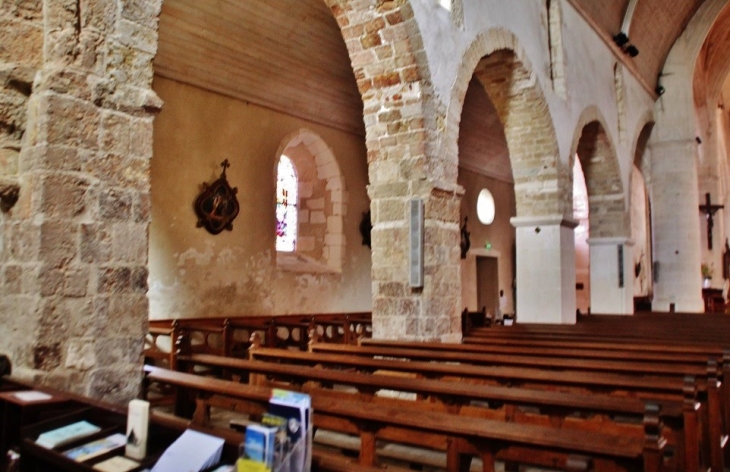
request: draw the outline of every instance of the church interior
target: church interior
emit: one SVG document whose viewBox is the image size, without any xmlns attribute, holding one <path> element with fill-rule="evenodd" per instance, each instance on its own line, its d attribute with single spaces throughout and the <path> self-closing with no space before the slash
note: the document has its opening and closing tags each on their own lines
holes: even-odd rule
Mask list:
<svg viewBox="0 0 730 472">
<path fill-rule="evenodd" d="M 495 470 L 528 466 L 564 470 L 723 471 L 730 466 L 730 388 L 723 381 L 730 363 L 730 8 L 728 0 L 238 0 L 0 0 L 0 376 L 0 471 L 78 470 L 35 450 L 36 421 L 84 405 L 122 422 L 129 400 L 143 398 L 152 404 L 151 424 L 163 442 L 186 426 L 214 432 L 232 445 L 242 434 L 220 424 L 221 410 L 260 416 L 262 391 L 282 385 L 311 394 L 316 429 L 313 470 Z M 30 389 L 63 399 L 25 403 L 11 393 Z M 7 451 L 21 454 L 20 469 L 13 469 Z"/>
</svg>

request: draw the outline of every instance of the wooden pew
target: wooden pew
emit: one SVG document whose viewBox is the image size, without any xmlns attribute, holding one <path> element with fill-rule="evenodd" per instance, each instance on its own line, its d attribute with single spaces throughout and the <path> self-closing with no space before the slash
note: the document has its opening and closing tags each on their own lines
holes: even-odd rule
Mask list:
<svg viewBox="0 0 730 472">
<path fill-rule="evenodd" d="M 569 469 L 570 465 L 581 463 L 586 469 L 590 464 L 597 470 L 626 470 L 627 465 L 648 471 L 662 470 L 662 451 L 665 441 L 660 433 L 658 417 L 646 423 L 644 438 L 611 435 L 586 431 L 576 431 L 539 426 L 500 422 L 478 418 L 456 417 L 450 413 L 424 410 L 415 406 L 419 403 L 402 401 L 396 406 L 387 406 L 317 394 L 312 397 L 315 427 L 356 434 L 361 438 L 360 465 L 371 466 L 375 463 L 375 444 L 377 437 L 412 444 L 441 444 L 447 451 L 449 471 L 463 470 L 462 454 L 476 454 L 482 457 L 485 471 L 493 471 L 495 458 L 519 458 L 524 462 L 543 466 L 547 458 L 554 467 Z M 270 398 L 270 390 L 263 387 L 201 377 L 189 374 L 153 369 L 147 376 L 153 380 L 168 383 L 197 392 L 199 408 L 215 394 L 255 404 L 262 408 L 262 398 Z M 649 414 L 654 418 L 658 411 L 649 408 Z M 204 419 L 204 415 L 196 412 L 194 419 Z M 591 457 L 577 459 L 576 454 Z"/>
<path fill-rule="evenodd" d="M 676 386 L 683 385 L 683 376 L 690 375 L 695 377 L 702 403 L 707 406 L 702 410 L 702 422 L 706 443 L 713 470 L 722 471 L 724 467 L 723 449 L 726 445 L 727 439 L 723 423 L 725 412 L 722 396 L 722 384 L 718 378 L 718 368 L 715 361 L 709 361 L 705 372 L 696 366 L 685 364 L 663 364 L 657 361 L 647 362 L 610 361 L 595 359 L 556 359 L 534 356 L 513 356 L 452 351 L 380 346 L 343 346 L 320 344 L 311 345 L 312 352 L 330 353 L 371 358 L 376 357 L 384 357 L 417 361 L 446 362 L 487 366 L 497 366 L 547 369 L 554 377 L 564 377 L 566 371 L 583 372 L 587 375 L 602 373 L 611 373 L 642 378 L 651 383 L 674 379 Z M 680 392 L 675 398 L 682 399 Z"/>
<path fill-rule="evenodd" d="M 382 371 L 412 374 L 418 378 L 439 379 L 457 382 L 461 385 L 474 383 L 486 385 L 501 385 L 559 392 L 571 392 L 580 394 L 615 395 L 622 399 L 629 395 L 633 398 L 651 398 L 662 405 L 662 418 L 669 427 L 674 430 L 683 453 L 684 470 L 695 470 L 699 461 L 699 448 L 700 404 L 696 399 L 696 386 L 693 378 L 689 377 L 680 382 L 675 379 L 657 380 L 651 378 L 579 372 L 563 371 L 557 376 L 552 372 L 538 369 L 480 366 L 431 362 L 409 361 L 359 357 L 322 353 L 306 353 L 264 348 L 251 348 L 250 353 L 252 359 L 289 364 L 296 366 L 311 366 L 372 373 Z"/>
<path fill-rule="evenodd" d="M 610 418 L 617 415 L 626 418 L 634 417 L 639 423 L 644 412 L 644 402 L 634 398 L 621 398 L 560 392 L 437 381 L 410 377 L 406 378 L 383 375 L 368 375 L 328 369 L 305 367 L 293 364 L 277 364 L 201 355 L 183 356 L 180 364 L 199 364 L 215 366 L 244 375 L 255 374 L 253 382 L 260 385 L 265 383 L 264 378 L 291 381 L 299 388 L 307 382 L 315 382 L 322 385 L 332 385 L 351 386 L 370 396 L 377 390 L 386 389 L 394 391 L 416 393 L 448 405 L 447 411 L 468 415 L 537 424 L 549 424 L 588 430 L 600 430 L 617 434 L 636 434 L 635 427 L 624 422 L 614 423 Z M 679 442 L 680 461 L 687 464 L 683 470 L 698 470 L 699 456 L 696 415 L 694 400 L 690 402 L 692 407 L 685 413 L 681 402 L 662 401 L 662 419 L 670 424 L 675 446 Z M 469 406 L 474 401 L 505 405 L 499 408 L 482 409 Z M 394 364 L 399 364 L 403 373 L 407 363 L 387 360 L 378 370 L 386 369 Z M 302 357 L 316 355 L 304 353 L 263 348 L 267 351 L 275 351 Z M 517 407 L 530 407 L 539 409 L 540 413 L 522 413 Z M 575 412 L 592 418 L 588 421 L 569 416 Z M 683 430 L 684 423 L 689 424 L 688 431 Z M 316 389 L 306 388 L 311 393 L 316 394 Z M 252 349 L 251 353 L 255 356 L 257 349 Z"/>
<path fill-rule="evenodd" d="M 630 361 L 660 361 L 666 363 L 692 363 L 704 368 L 710 358 L 722 364 L 726 352 L 718 348 L 710 348 L 702 350 L 694 349 L 689 352 L 683 352 L 679 349 L 668 352 L 657 349 L 640 349 L 647 344 L 614 345 L 610 348 L 603 343 L 584 343 L 577 345 L 572 342 L 554 342 L 548 345 L 537 344 L 527 341 L 512 343 L 492 343 L 490 339 L 473 337 L 465 339 L 463 344 L 450 344 L 434 342 L 423 342 L 365 339 L 361 340 L 360 344 L 364 346 L 376 346 L 424 349 L 442 351 L 452 351 L 489 354 L 504 354 L 575 358 Z"/>
<path fill-rule="evenodd" d="M 175 370 L 175 342 L 178 336 L 178 323 L 176 319 L 170 324 L 150 322 L 148 334 L 145 338 L 145 342 L 143 354 L 145 363 Z"/>
<path fill-rule="evenodd" d="M 655 340 L 670 343 L 730 346 L 730 319 L 727 315 L 667 313 L 648 313 L 629 317 L 597 315 L 583 317 L 574 325 L 532 324 L 523 324 L 517 323 L 513 326 L 503 327 L 498 326 L 493 329 L 475 329 L 468 336 L 487 335 L 497 332 L 515 337 L 523 335 L 541 336 L 547 339 L 562 337 L 579 341 L 585 337 L 597 335 L 603 338 L 619 343 L 635 340 Z"/>
<path fill-rule="evenodd" d="M 354 344 L 359 337 L 369 337 L 372 332 L 371 312 L 354 312 L 352 313 L 302 314 L 267 316 L 213 317 L 150 321 L 145 352 L 150 360 L 150 364 L 155 365 L 154 359 L 166 359 L 171 355 L 172 348 L 164 351 L 159 348 L 158 338 L 168 337 L 173 340 L 168 344 L 173 345 L 181 332 L 191 333 L 196 338 L 194 342 L 201 345 L 201 349 L 214 350 L 223 348 L 230 354 L 244 356 L 252 333 L 258 333 L 268 347 L 296 347 L 304 350 L 308 341 L 308 334 L 314 327 L 320 334 L 321 339 L 330 342 L 340 342 Z"/>
<path fill-rule="evenodd" d="M 468 333 L 473 329 L 479 327 L 487 327 L 491 326 L 493 320 L 487 316 L 486 306 L 479 311 L 471 312 L 466 308 L 462 311 L 461 315 L 462 333 Z"/>
</svg>

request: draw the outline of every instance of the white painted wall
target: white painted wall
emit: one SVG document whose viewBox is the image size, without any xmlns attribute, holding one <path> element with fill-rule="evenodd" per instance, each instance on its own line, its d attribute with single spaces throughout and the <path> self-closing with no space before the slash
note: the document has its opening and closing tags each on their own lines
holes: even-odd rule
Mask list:
<svg viewBox="0 0 730 472">
<path fill-rule="evenodd" d="M 630 177 L 636 140 L 640 131 L 652 115 L 653 99 L 632 75 L 624 71 L 623 82 L 625 98 L 624 116 L 625 138 L 619 139 L 614 67 L 618 59 L 598 35 L 566 0 L 561 3 L 567 96 L 563 98 L 552 90 L 545 1 L 513 1 L 507 6 L 504 0 L 463 0 L 464 26 L 452 23 L 449 12 L 433 0 L 412 0 L 414 14 L 421 34 L 436 99 L 444 111 L 461 108 L 450 102 L 458 95 L 455 91 L 465 53 L 478 37 L 496 28 L 506 29 L 515 35 L 526 59 L 526 66 L 531 68 L 546 98 L 559 145 L 560 158 L 567 166 L 580 125 L 579 120 L 586 109 L 597 108 L 605 121 L 606 131 L 616 150 L 627 212 L 629 207 Z M 575 250 L 573 229 L 559 224 L 548 225 L 537 235 L 533 228 L 527 230 L 520 221 L 517 225 L 517 278 L 522 286 L 530 286 L 529 290 L 517 291 L 517 306 L 518 320 L 521 309 L 534 306 L 533 321 L 554 322 L 574 322 L 576 302 L 575 283 Z M 450 149 L 447 139 L 452 139 L 448 132 L 437 138 L 437 149 Z M 449 113 L 445 119 L 461 119 L 454 113 Z M 592 268 L 600 273 L 602 267 L 591 262 Z M 549 320 L 536 313 L 551 312 Z M 626 284 L 632 288 L 632 280 Z"/>
<path fill-rule="evenodd" d="M 600 109 L 607 122 L 607 131 L 616 148 L 619 158 L 624 191 L 627 198 L 629 177 L 636 138 L 648 115 L 652 113 L 653 99 L 630 73 L 625 72 L 626 120 L 629 138 L 623 141 L 618 140 L 618 119 L 614 83 L 613 69 L 617 59 L 599 36 L 567 2 L 562 2 L 563 26 L 563 42 L 565 50 L 567 100 L 563 99 L 552 91 L 549 75 L 549 54 L 545 8 L 545 1 L 512 1 L 507 8 L 504 0 L 464 0 L 464 27 L 460 28 L 451 22 L 449 12 L 433 0 L 412 0 L 414 14 L 422 36 L 436 97 L 448 108 L 453 86 L 465 52 L 478 35 L 494 28 L 504 28 L 515 34 L 526 54 L 548 102 L 560 148 L 561 159 L 567 163 L 580 116 L 585 109 L 593 105 Z"/>
</svg>

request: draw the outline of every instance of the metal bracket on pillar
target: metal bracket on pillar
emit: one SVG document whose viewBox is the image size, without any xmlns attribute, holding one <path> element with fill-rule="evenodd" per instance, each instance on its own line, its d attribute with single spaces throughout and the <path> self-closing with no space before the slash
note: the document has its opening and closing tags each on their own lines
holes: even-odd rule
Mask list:
<svg viewBox="0 0 730 472">
<path fill-rule="evenodd" d="M 409 236 L 410 245 L 409 250 L 409 259 L 410 287 L 417 288 L 423 287 L 424 281 L 424 250 L 423 246 L 424 242 L 424 203 L 422 199 L 416 198 L 410 200 L 410 213 Z"/>
<path fill-rule="evenodd" d="M 618 251 L 618 284 L 619 288 L 624 288 L 624 249 L 623 244 L 617 245 Z"/>
</svg>

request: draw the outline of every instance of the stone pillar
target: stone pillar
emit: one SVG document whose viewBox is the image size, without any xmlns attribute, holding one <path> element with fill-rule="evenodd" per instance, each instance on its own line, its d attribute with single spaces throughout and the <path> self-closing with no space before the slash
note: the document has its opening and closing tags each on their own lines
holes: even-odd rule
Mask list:
<svg viewBox="0 0 730 472">
<path fill-rule="evenodd" d="M 671 303 L 678 312 L 701 312 L 704 308 L 701 293 L 701 245 L 707 243 L 701 236 L 698 223 L 699 207 L 697 175 L 696 142 L 692 139 L 651 143 L 651 194 L 654 243 L 655 280 L 652 309 L 656 311 L 669 311 Z"/>
<path fill-rule="evenodd" d="M 628 315 L 633 314 L 633 297 L 634 283 L 633 260 L 633 242 L 624 238 L 607 238 L 589 238 L 590 254 L 591 313 L 602 314 Z"/>
<path fill-rule="evenodd" d="M 516 279 L 517 283 L 516 320 L 520 323 L 543 323 L 572 324 L 576 323 L 575 272 L 575 241 L 573 229 L 577 226 L 577 222 L 560 216 L 554 217 L 513 217 L 510 222 L 516 229 L 516 250 L 517 256 Z"/>
<path fill-rule="evenodd" d="M 456 342 L 461 339 L 460 310 L 461 297 L 460 272 L 460 243 L 459 211 L 461 199 L 460 193 L 433 188 L 426 181 L 419 185 L 424 190 L 413 196 L 407 192 L 408 184 L 371 185 L 369 189 L 374 226 L 372 233 L 373 323 L 373 337 L 381 339 L 414 339 Z M 409 283 L 409 201 L 417 197 L 424 199 L 424 286 L 419 288 L 411 287 Z"/>
<path fill-rule="evenodd" d="M 122 0 L 96 1 L 47 0 L 43 1 L 44 55 L 28 104 L 28 121 L 19 160 L 20 199 L 3 236 L 6 279 L 9 271 L 14 275 L 20 296 L 4 297 L 4 332 L 0 333 L 0 346 L 9 346 L 15 366 L 14 373 L 62 389 L 122 404 L 137 395 L 141 378 L 141 355 L 148 317 L 147 286 L 148 225 L 150 220 L 149 167 L 152 154 L 152 120 L 162 103 L 151 90 L 152 62 L 157 46 L 157 24 L 161 1 L 131 2 Z"/>
</svg>

